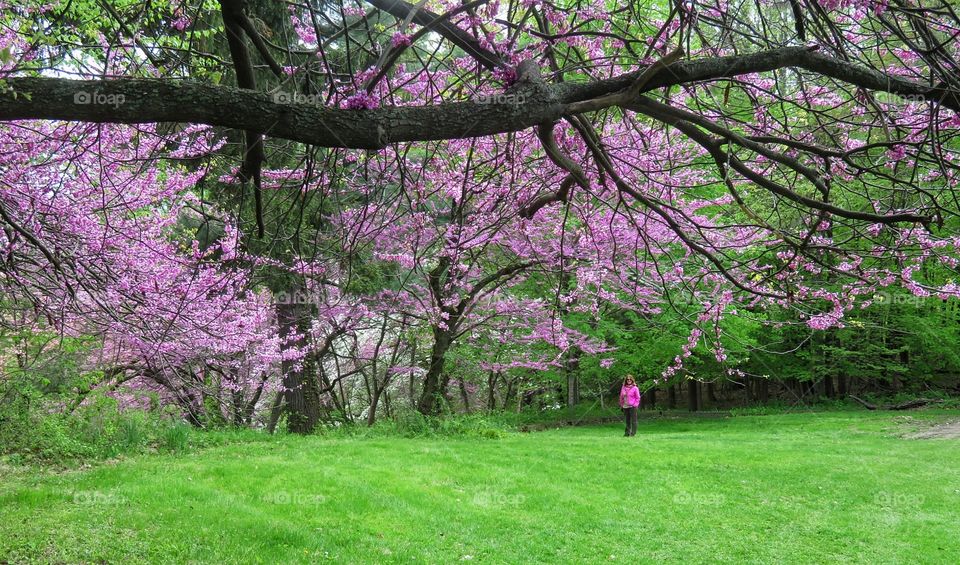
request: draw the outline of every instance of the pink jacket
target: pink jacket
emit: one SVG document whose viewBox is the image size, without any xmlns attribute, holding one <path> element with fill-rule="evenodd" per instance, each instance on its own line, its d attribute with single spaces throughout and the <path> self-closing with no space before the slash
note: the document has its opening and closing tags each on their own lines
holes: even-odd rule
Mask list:
<svg viewBox="0 0 960 565">
<path fill-rule="evenodd" d="M 620 407 L 638 407 L 641 400 L 641 395 L 638 387 L 634 385 L 635 386 L 622 386 L 620 393 Z"/>
</svg>

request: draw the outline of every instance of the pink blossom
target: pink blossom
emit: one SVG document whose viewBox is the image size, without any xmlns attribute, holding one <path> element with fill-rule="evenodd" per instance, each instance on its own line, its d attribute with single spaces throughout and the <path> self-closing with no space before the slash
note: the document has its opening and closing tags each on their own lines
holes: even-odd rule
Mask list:
<svg viewBox="0 0 960 565">
<path fill-rule="evenodd" d="M 344 109 L 365 110 L 375 109 L 379 106 L 379 102 L 377 98 L 370 94 L 365 92 L 360 92 L 346 98 L 342 106 Z"/>
<path fill-rule="evenodd" d="M 397 48 L 407 47 L 411 45 L 411 36 L 404 34 L 400 32 L 397 32 L 392 35 L 391 39 L 391 43 L 392 47 Z"/>
</svg>

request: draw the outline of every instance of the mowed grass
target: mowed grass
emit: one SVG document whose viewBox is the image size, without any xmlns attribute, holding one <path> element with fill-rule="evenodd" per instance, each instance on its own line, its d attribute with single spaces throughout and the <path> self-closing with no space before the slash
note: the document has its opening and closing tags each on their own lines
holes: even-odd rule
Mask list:
<svg viewBox="0 0 960 565">
<path fill-rule="evenodd" d="M 928 420 L 958 419 L 959 413 L 919 412 L 910 421 L 889 413 L 837 412 L 690 420 L 642 419 L 637 437 L 624 439 L 620 426 L 610 425 L 511 435 L 504 439 L 436 439 L 285 437 L 228 445 L 180 455 L 144 456 L 83 470 L 39 476 L 7 472 L 0 482 L 0 561 L 23 562 L 370 563 L 399 562 L 560 563 L 634 562 L 735 563 L 960 563 L 960 439 L 908 440 L 899 434 Z"/>
</svg>

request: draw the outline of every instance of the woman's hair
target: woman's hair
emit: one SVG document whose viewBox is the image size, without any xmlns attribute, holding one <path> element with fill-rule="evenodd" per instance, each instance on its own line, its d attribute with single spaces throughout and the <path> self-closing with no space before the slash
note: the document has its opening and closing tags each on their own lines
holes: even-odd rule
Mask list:
<svg viewBox="0 0 960 565">
<path fill-rule="evenodd" d="M 623 383 L 624 387 L 626 385 L 628 380 L 632 381 L 635 385 L 636 383 L 635 379 L 632 374 L 626 374 L 624 378 Z"/>
</svg>

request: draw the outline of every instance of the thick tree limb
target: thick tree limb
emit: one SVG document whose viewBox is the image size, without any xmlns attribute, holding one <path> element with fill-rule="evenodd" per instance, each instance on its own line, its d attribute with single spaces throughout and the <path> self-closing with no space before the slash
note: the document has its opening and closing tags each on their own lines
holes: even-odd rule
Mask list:
<svg viewBox="0 0 960 565">
<path fill-rule="evenodd" d="M 515 131 L 556 120 L 569 113 L 569 105 L 626 89 L 642 74 L 643 70 L 602 81 L 533 86 L 517 93 L 525 96 L 494 103 L 484 100 L 404 107 L 388 107 L 372 110 L 345 110 L 298 103 L 288 103 L 286 98 L 224 86 L 144 79 L 123 79 L 78 81 L 56 78 L 14 77 L 4 79 L 5 88 L 0 95 L 0 121 L 23 119 L 48 119 L 110 123 L 141 123 L 174 122 L 203 124 L 263 132 L 271 136 L 326 147 L 380 149 L 390 143 L 474 137 Z M 741 56 L 712 58 L 678 62 L 657 73 L 641 88 L 641 93 L 663 87 L 725 78 L 789 67 L 806 69 L 859 87 L 905 95 L 920 95 L 960 112 L 960 93 L 938 86 L 930 87 L 816 54 L 803 47 L 790 47 Z"/>
<path fill-rule="evenodd" d="M 235 129 L 264 131 L 269 136 L 326 147 L 380 149 L 393 142 L 418 141 L 465 138 L 521 130 L 562 116 L 564 107 L 548 93 L 529 97 L 525 103 L 472 101 L 423 106 L 393 107 L 371 110 L 351 110 L 288 102 L 286 96 L 197 83 L 134 79 L 78 81 L 52 78 L 9 78 L 4 80 L 8 89 L 0 94 L 0 121 L 23 119 L 44 119 L 127 124 L 169 122 L 204 124 Z"/>
<path fill-rule="evenodd" d="M 536 264 L 536 261 L 527 261 L 506 266 L 488 275 L 475 283 L 469 293 L 458 303 L 457 308 L 458 314 L 462 314 L 473 300 L 485 289 L 489 286 L 495 283 L 501 283 L 511 278 Z"/>
<path fill-rule="evenodd" d="M 678 60 L 683 54 L 682 48 L 678 48 L 645 68 L 627 88 L 618 92 L 601 97 L 572 104 L 567 108 L 570 113 L 582 113 L 605 108 L 615 105 L 621 106 L 629 103 L 637 98 L 649 82 L 661 71 L 665 69 L 672 63 Z"/>
</svg>

